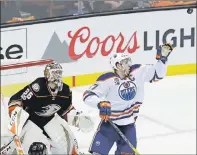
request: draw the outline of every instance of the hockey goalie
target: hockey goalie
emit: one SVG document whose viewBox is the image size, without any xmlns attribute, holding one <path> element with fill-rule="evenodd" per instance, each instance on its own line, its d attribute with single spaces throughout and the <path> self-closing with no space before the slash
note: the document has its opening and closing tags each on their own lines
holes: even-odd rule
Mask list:
<svg viewBox="0 0 197 155">
<path fill-rule="evenodd" d="M 48 154 L 70 154 L 75 155 L 79 154 L 79 152 L 77 140 L 69 127 L 69 125 L 75 126 L 84 132 L 88 132 L 92 130 L 94 124 L 91 117 L 81 112 L 76 110 L 72 104 L 72 93 L 68 85 L 62 81 L 62 74 L 63 70 L 61 65 L 55 62 L 46 65 L 44 72 L 44 77 L 39 77 L 34 81 L 12 96 L 9 101 L 8 106 L 8 114 L 10 118 L 8 124 L 8 128 L 10 132 L 14 135 L 10 143 L 13 147 L 15 144 L 15 150 L 19 154 L 41 155 Z M 3 150 L 0 151 L 5 153 L 5 149 Z M 9 145 L 7 143 L 7 148 Z"/>
</svg>

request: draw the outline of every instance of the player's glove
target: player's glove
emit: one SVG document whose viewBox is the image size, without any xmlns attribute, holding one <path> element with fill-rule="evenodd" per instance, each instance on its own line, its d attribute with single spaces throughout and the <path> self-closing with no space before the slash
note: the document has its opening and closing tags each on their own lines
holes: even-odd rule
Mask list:
<svg viewBox="0 0 197 155">
<path fill-rule="evenodd" d="M 171 44 L 167 43 L 164 43 L 166 44 L 161 45 L 159 49 L 157 49 L 157 53 L 156 58 L 158 60 L 160 60 L 165 64 L 168 58 L 168 57 L 173 50 L 173 48 Z"/>
<path fill-rule="evenodd" d="M 100 111 L 100 118 L 106 122 L 108 119 L 109 121 L 109 117 L 111 114 L 111 106 L 110 102 L 106 101 L 100 101 L 102 102 L 98 103 L 98 107 Z"/>
</svg>

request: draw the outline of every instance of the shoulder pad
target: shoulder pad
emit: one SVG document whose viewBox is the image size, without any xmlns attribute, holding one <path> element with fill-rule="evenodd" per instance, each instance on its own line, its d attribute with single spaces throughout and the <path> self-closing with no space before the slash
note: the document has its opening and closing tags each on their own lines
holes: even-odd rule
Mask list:
<svg viewBox="0 0 197 155">
<path fill-rule="evenodd" d="M 42 86 L 46 84 L 46 81 L 44 77 L 39 77 L 41 78 L 38 78 L 32 82 L 29 86 L 34 92 L 39 92 L 39 90 L 40 90 Z"/>
<path fill-rule="evenodd" d="M 114 77 L 118 77 L 118 75 L 112 72 L 108 72 L 108 73 L 103 74 L 99 77 L 98 77 L 97 81 L 104 81 Z"/>
<path fill-rule="evenodd" d="M 141 67 L 143 65 L 139 64 L 135 64 L 130 67 L 130 72 L 132 72 L 137 69 Z"/>
</svg>

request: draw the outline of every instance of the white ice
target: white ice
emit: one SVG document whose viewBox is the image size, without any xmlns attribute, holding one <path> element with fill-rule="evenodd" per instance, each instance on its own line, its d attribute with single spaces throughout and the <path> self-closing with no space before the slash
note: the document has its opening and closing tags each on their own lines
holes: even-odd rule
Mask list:
<svg viewBox="0 0 197 155">
<path fill-rule="evenodd" d="M 170 76 L 156 83 L 151 84 L 147 83 L 145 86 L 145 96 L 144 103 L 141 107 L 139 116 L 136 124 L 138 141 L 138 151 L 142 154 L 196 154 L 196 75 L 186 75 L 182 76 Z M 93 114 L 97 123 L 99 122 L 98 114 L 97 111 L 84 105 L 82 101 L 82 95 L 84 91 L 87 87 L 79 87 L 73 89 L 73 102 L 77 108 L 82 109 L 88 110 L 88 112 Z M 81 148 L 82 152 L 87 153 L 89 146 L 94 135 L 94 130 L 93 132 L 87 133 L 75 132 Z M 109 154 L 113 154 L 116 147 L 115 144 Z"/>
</svg>

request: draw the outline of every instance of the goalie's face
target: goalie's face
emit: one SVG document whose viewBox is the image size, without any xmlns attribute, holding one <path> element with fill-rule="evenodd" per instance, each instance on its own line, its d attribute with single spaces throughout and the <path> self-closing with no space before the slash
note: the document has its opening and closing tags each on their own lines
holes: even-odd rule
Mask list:
<svg viewBox="0 0 197 155">
<path fill-rule="evenodd" d="M 49 70 L 48 74 L 48 78 L 47 78 L 49 82 L 55 85 L 54 87 L 56 87 L 52 89 L 54 89 L 61 86 L 62 84 L 62 70 L 56 69 L 52 69 L 50 70 Z"/>
<path fill-rule="evenodd" d="M 55 69 L 51 69 L 50 71 L 51 79 L 53 79 L 53 81 L 56 80 L 58 80 L 62 79 L 62 70 Z"/>
<path fill-rule="evenodd" d="M 50 65 L 46 67 L 45 72 L 45 76 L 48 82 L 49 82 L 49 86 L 53 89 L 57 89 L 61 90 L 62 84 L 63 83 L 62 80 L 62 72 L 63 74 L 62 67 L 58 64 L 52 64 L 54 65 Z"/>
</svg>

